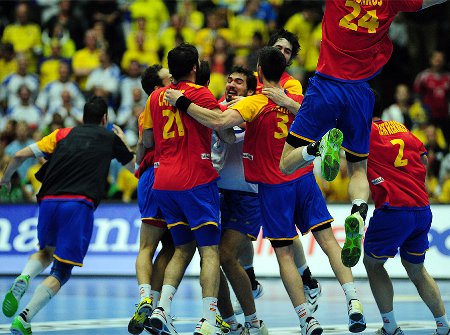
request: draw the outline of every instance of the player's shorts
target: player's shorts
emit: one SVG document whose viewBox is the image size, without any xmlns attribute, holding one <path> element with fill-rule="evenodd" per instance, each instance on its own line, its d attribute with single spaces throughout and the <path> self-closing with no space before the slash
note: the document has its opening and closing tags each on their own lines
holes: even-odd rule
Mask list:
<svg viewBox="0 0 450 335">
<path fill-rule="evenodd" d="M 218 182 L 214 181 L 206 184 L 201 185 L 189 190 L 179 191 L 154 190 L 159 205 L 172 235 L 175 246 L 182 245 L 190 242 L 196 239 L 198 246 L 218 245 L 220 238 L 220 228 L 219 211 L 220 204 L 217 183 Z"/>
<path fill-rule="evenodd" d="M 72 264 L 78 266 L 82 266 L 84 258 L 87 252 L 90 241 L 92 235 L 94 218 L 93 219 L 94 207 L 93 203 L 83 200 L 53 199 L 51 200 L 42 200 L 39 205 L 39 210 L 37 231 L 39 244 L 40 248 L 51 247 L 56 247 L 54 257 L 61 262 Z"/>
<path fill-rule="evenodd" d="M 138 204 L 139 210 L 141 214 L 141 219 L 143 223 L 150 224 L 154 226 L 166 229 L 167 225 L 157 202 L 155 198 L 155 193 L 152 188 L 154 181 L 154 171 L 153 167 L 148 167 L 141 175 L 138 182 L 137 192 L 138 198 Z"/>
<path fill-rule="evenodd" d="M 384 208 L 375 210 L 372 218 L 370 219 L 368 228 L 365 235 L 364 248 L 366 255 L 379 260 L 386 260 L 395 256 L 400 248 L 400 256 L 410 263 L 419 264 L 424 262 L 426 252 L 429 247 L 428 234 L 431 226 L 432 218 L 432 214 L 429 207 L 400 209 Z"/>
<path fill-rule="evenodd" d="M 298 237 L 296 226 L 303 235 L 307 234 L 310 230 L 328 223 L 334 221 L 328 210 L 324 199 L 315 179 L 314 174 L 310 172 L 293 181 L 277 185 L 259 184 L 258 192 L 259 196 L 264 237 L 270 240 L 292 240 Z"/>
<path fill-rule="evenodd" d="M 238 231 L 248 236 L 252 240 L 256 240 L 261 228 L 261 215 L 258 194 L 256 193 L 220 189 L 220 201 L 221 219 L 222 231 L 229 229 Z"/>
<path fill-rule="evenodd" d="M 314 77 L 310 78 L 307 91 L 299 111 L 296 116 L 290 130 L 295 135 L 309 141 L 318 141 L 330 128 L 339 128 L 343 133 L 343 140 L 342 147 L 351 154 L 363 157 L 367 156 L 369 151 L 369 143 L 373 111 L 375 98 L 367 82 L 343 82 L 332 80 L 316 74 Z"/>
</svg>

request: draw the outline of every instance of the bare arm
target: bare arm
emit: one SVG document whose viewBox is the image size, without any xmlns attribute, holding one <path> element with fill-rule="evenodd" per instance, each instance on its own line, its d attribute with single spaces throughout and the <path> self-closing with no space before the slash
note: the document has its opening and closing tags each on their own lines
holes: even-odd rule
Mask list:
<svg viewBox="0 0 450 335">
<path fill-rule="evenodd" d="M 126 139 L 124 134 L 121 128 L 117 125 L 113 124 L 113 131 L 121 140 L 125 145 L 130 152 L 132 152 L 126 141 Z M 133 154 L 133 159 L 130 160 L 124 167 L 132 173 L 136 172 L 135 171 L 135 168 L 136 156 L 137 155 Z"/>
<path fill-rule="evenodd" d="M 143 144 L 142 135 L 140 135 L 138 140 L 136 150 L 136 163 L 139 164 L 141 163 L 145 153 L 145 149 Z"/>
<path fill-rule="evenodd" d="M 217 131 L 217 134 L 221 140 L 229 144 L 233 144 L 236 140 L 236 138 L 235 133 L 233 128 L 230 128 L 226 129 Z"/>
<path fill-rule="evenodd" d="M 151 148 L 154 146 L 154 142 L 153 131 L 152 129 L 144 129 L 142 135 L 142 141 L 144 148 Z"/>
<path fill-rule="evenodd" d="M 283 89 L 274 87 L 270 87 L 266 88 L 263 88 L 262 93 L 267 96 L 267 97 L 278 105 L 286 108 L 294 115 L 296 115 L 301 105 L 297 102 L 286 95 Z"/>
<path fill-rule="evenodd" d="M 29 158 L 34 157 L 34 153 L 33 152 L 29 146 L 28 146 L 24 148 L 15 153 L 14 157 L 12 158 L 4 172 L 4 173 L 0 181 L 0 186 L 1 186 L 5 185 L 7 188 L 8 194 L 11 188 L 11 177 L 23 163 L 25 161 Z"/>
<path fill-rule="evenodd" d="M 447 1 L 448 0 L 423 0 L 422 9 L 424 9 L 430 7 L 434 5 L 443 3 Z"/>
<path fill-rule="evenodd" d="M 302 151 L 304 147 L 295 148 L 289 144 L 285 142 L 279 165 L 280 169 L 284 174 L 289 175 L 293 173 L 299 169 L 308 165 L 313 161 L 305 161 L 303 157 Z"/>
</svg>

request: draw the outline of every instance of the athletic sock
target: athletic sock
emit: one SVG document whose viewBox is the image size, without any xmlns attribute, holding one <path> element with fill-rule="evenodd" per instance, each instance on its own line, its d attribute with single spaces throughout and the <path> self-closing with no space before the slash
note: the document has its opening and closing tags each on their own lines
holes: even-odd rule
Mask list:
<svg viewBox="0 0 450 335">
<path fill-rule="evenodd" d="M 51 288 L 40 283 L 36 289 L 30 301 L 23 311 L 19 315 L 27 322 L 31 322 L 32 318 L 48 303 L 55 294 Z"/>
<path fill-rule="evenodd" d="M 306 321 L 309 316 L 310 318 L 310 312 L 307 303 L 305 303 L 295 307 L 295 310 L 297 314 L 300 321 L 300 324 L 302 328 L 305 327 Z"/>
<path fill-rule="evenodd" d="M 235 313 L 233 315 L 227 318 L 223 318 L 223 321 L 227 323 L 230 327 L 232 331 L 233 331 L 237 330 L 239 323 L 237 320 Z"/>
<path fill-rule="evenodd" d="M 138 286 L 140 287 L 139 288 L 140 302 L 144 300 L 145 298 L 149 298 L 150 296 L 151 289 L 151 285 L 149 284 L 142 284 Z"/>
<path fill-rule="evenodd" d="M 383 322 L 383 328 L 390 334 L 394 334 L 395 331 L 398 327 L 398 325 L 395 319 L 394 313 L 392 310 L 391 312 L 385 313 L 381 313 L 382 320 Z"/>
<path fill-rule="evenodd" d="M 159 291 L 151 290 L 150 293 L 150 298 L 152 301 L 152 308 L 155 309 L 157 307 L 161 294 Z"/>
<path fill-rule="evenodd" d="M 209 323 L 214 326 L 216 322 L 217 307 L 217 303 L 218 299 L 214 297 L 207 297 L 203 298 L 203 318 L 205 318 L 208 322 Z"/>
<path fill-rule="evenodd" d="M 346 296 L 347 306 L 351 300 L 355 299 L 357 300 L 358 298 L 355 287 L 354 282 L 349 282 L 342 285 L 342 288 Z"/>
<path fill-rule="evenodd" d="M 28 260 L 21 274 L 22 275 L 29 276 L 30 278 L 30 280 L 34 278 L 38 275 L 45 269 L 40 261 L 31 259 L 33 260 Z"/>
<path fill-rule="evenodd" d="M 449 324 L 446 313 L 443 316 L 435 318 L 437 330 L 437 334 L 440 335 L 447 335 L 449 332 Z"/>
<path fill-rule="evenodd" d="M 168 314 L 170 314 L 171 306 L 172 301 L 177 289 L 174 287 L 170 285 L 163 285 L 161 293 L 161 298 L 158 304 L 158 307 L 162 307 L 167 313 Z"/>
<path fill-rule="evenodd" d="M 311 272 L 308 266 L 306 264 L 306 268 L 302 271 L 300 269 L 302 268 L 298 268 L 300 274 L 302 279 L 303 284 L 309 287 L 310 288 L 316 288 L 317 286 L 313 279 L 311 275 Z"/>
<path fill-rule="evenodd" d="M 260 328 L 260 321 L 257 316 L 256 312 L 252 314 L 244 316 L 245 317 L 245 321 L 246 325 L 247 323 L 251 324 L 251 326 L 256 328 Z"/>
</svg>

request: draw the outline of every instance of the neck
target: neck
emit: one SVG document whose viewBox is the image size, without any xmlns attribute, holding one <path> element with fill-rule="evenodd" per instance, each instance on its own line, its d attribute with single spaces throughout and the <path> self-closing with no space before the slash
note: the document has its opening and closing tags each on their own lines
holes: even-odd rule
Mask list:
<svg viewBox="0 0 450 335">
<path fill-rule="evenodd" d="M 269 87 L 278 88 L 282 88 L 279 81 L 275 82 L 277 81 L 269 81 L 264 78 L 262 79 L 264 87 L 271 88 Z"/>
</svg>

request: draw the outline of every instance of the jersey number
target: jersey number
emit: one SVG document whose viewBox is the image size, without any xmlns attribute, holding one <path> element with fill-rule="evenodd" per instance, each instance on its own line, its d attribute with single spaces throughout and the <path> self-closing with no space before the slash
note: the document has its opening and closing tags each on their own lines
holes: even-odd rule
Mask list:
<svg viewBox="0 0 450 335">
<path fill-rule="evenodd" d="M 394 139 L 390 141 L 392 145 L 399 145 L 399 149 L 398 154 L 394 162 L 394 166 L 397 167 L 402 167 L 407 165 L 408 163 L 408 159 L 403 159 L 404 151 L 404 147 L 405 145 L 403 140 L 401 139 Z"/>
<path fill-rule="evenodd" d="M 354 31 L 358 31 L 358 27 L 366 28 L 368 33 L 376 33 L 376 29 L 379 27 L 379 23 L 377 13 L 376 15 L 376 10 L 367 11 L 367 13 L 358 19 L 357 24 L 353 21 L 358 18 L 361 12 L 361 6 L 356 2 L 352 0 L 347 0 L 344 6 L 352 8 L 352 12 L 348 14 L 341 19 L 339 23 L 340 26 Z"/>
<path fill-rule="evenodd" d="M 279 139 L 281 139 L 287 137 L 288 133 L 287 123 L 289 122 L 289 115 L 279 112 L 277 112 L 277 119 L 281 119 L 281 120 L 277 122 L 277 127 L 282 131 L 278 131 L 274 132 L 274 138 Z"/>
<path fill-rule="evenodd" d="M 167 109 L 166 109 L 162 111 L 163 116 L 169 117 L 168 118 L 168 119 L 164 126 L 163 133 L 163 138 L 165 139 L 169 139 L 175 137 L 175 129 L 173 129 L 174 120 L 175 121 L 177 128 L 178 136 L 184 136 L 184 129 L 182 121 L 178 110 L 174 111 Z"/>
</svg>

